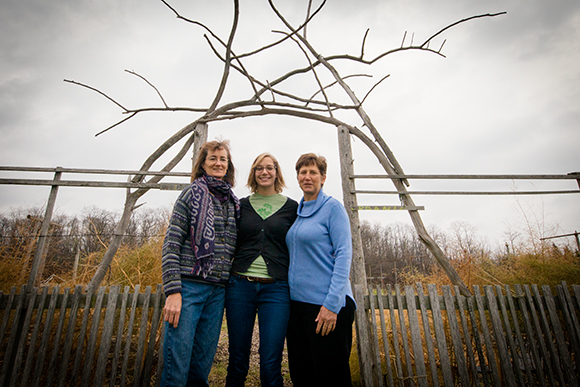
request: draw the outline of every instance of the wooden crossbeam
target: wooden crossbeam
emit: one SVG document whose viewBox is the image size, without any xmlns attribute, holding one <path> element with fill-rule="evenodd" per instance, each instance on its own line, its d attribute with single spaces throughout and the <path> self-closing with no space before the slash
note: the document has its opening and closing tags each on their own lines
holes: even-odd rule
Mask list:
<svg viewBox="0 0 580 387">
<path fill-rule="evenodd" d="M 369 206 L 359 206 L 355 208 L 352 209 L 355 210 L 405 210 L 412 211 L 425 210 L 424 206 L 411 206 L 389 205 L 371 205 Z"/>
</svg>

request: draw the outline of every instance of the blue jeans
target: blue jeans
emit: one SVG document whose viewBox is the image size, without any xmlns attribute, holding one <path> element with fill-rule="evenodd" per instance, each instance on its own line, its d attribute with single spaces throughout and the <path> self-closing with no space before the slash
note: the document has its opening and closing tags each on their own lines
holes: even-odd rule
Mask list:
<svg viewBox="0 0 580 387">
<path fill-rule="evenodd" d="M 259 347 L 260 363 L 260 374 L 261 386 L 283 386 L 281 370 L 282 355 L 290 311 L 290 305 L 289 286 L 287 281 L 276 281 L 270 284 L 264 284 L 243 279 L 236 275 L 232 275 L 229 280 L 226 291 L 226 314 L 229 342 L 229 361 L 226 382 L 226 387 L 243 386 L 248 373 L 253 330 L 256 314 L 258 318 L 260 343 Z"/>
<path fill-rule="evenodd" d="M 161 386 L 209 386 L 208 379 L 219 339 L 224 311 L 225 287 L 186 280 L 182 280 L 182 307 L 177 329 L 165 322 L 165 332 L 163 352 L 164 360 L 164 365 L 161 382 Z"/>
</svg>

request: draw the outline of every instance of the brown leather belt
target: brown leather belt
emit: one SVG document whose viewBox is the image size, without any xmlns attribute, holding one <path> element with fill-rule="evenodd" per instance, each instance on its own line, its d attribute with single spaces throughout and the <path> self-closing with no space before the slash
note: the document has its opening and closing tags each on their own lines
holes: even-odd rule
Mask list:
<svg viewBox="0 0 580 387">
<path fill-rule="evenodd" d="M 273 278 L 268 278 L 254 277 L 236 274 L 239 277 L 243 279 L 245 279 L 251 282 L 256 282 L 264 284 L 271 284 L 275 282 L 275 279 Z"/>
</svg>

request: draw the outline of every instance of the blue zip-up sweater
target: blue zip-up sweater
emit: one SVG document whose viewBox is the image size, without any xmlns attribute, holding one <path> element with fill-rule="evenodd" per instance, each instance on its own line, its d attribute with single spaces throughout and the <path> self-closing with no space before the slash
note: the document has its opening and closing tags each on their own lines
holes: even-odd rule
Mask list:
<svg viewBox="0 0 580 387">
<path fill-rule="evenodd" d="M 349 278 L 352 256 L 352 244 L 349 220 L 345 209 L 339 201 L 327 195 L 321 189 L 316 200 L 305 202 L 301 199 L 298 209 L 298 217 L 286 235 L 286 241 L 290 255 L 290 262 L 288 279 L 290 287 L 290 295 L 292 300 L 323 306 L 337 314 L 346 303 L 345 295 L 354 300 Z"/>
</svg>

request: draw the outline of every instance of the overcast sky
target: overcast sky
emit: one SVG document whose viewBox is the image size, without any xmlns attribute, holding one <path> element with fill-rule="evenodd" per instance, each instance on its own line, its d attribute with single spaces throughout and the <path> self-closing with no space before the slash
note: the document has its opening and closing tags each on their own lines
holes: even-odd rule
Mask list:
<svg viewBox="0 0 580 387">
<path fill-rule="evenodd" d="M 367 73 L 375 77 L 350 81 L 360 99 L 383 76 L 391 74 L 365 101 L 365 108 L 407 174 L 566 174 L 580 169 L 580 1 L 445 1 L 330 0 L 308 29 L 309 39 L 321 54 L 358 54 L 366 28 L 370 29 L 364 53 L 369 58 L 400 45 L 407 31 L 406 45 L 423 40 L 448 24 L 474 15 L 507 11 L 505 15 L 462 23 L 435 39 L 432 47 L 443 45 L 444 58 L 431 53 L 406 51 L 385 58 L 370 67 L 335 62 L 342 75 Z M 154 83 L 170 106 L 208 107 L 221 77 L 222 63 L 215 58 L 204 39 L 202 28 L 180 21 L 161 1 L 3 0 L 0 11 L 0 166 L 56 167 L 135 170 L 167 138 L 200 115 L 193 113 L 144 113 L 101 136 L 94 135 L 124 117 L 117 106 L 92 91 L 62 81 L 67 78 L 98 88 L 129 108 L 162 106 L 156 92 L 140 79 L 123 71 L 132 69 Z M 414 196 L 416 204 L 426 206 L 422 214 L 425 224 L 447 230 L 456 222 L 466 222 L 491 243 L 502 243 L 506 230 L 524 231 L 526 225 L 543 226 L 546 233 L 569 233 L 580 228 L 580 198 L 579 194 L 531 196 Z M 267 150 L 279 158 L 289 186 L 285 193 L 298 200 L 301 196 L 292 166 L 301 153 L 314 152 L 329 158 L 329 174 L 325 190 L 342 201 L 335 127 L 292 118 L 271 116 L 210 124 L 209 138 L 230 139 L 238 176 L 235 191 L 240 197 L 249 194 L 244 184 L 254 156 Z M 264 0 L 241 1 L 241 19 L 233 50 L 244 53 L 280 37 L 271 31 L 285 29 Z M 527 190 L 578 189 L 575 181 L 535 181 L 412 181 L 410 190 Z M 62 188 L 58 193 L 57 210 L 74 215 L 89 205 L 120 212 L 124 201 L 123 190 Z M 169 1 L 183 16 L 203 22 L 226 41 L 232 16 L 232 1 L 226 0 Z M 303 54 L 290 42 L 245 63 L 251 73 L 263 80 L 272 80 L 291 69 L 307 65 Z M 0 211 L 44 205 L 50 188 L 0 185 Z M 353 143 L 356 174 L 382 173 L 377 161 L 357 139 Z M 406 212 L 361 211 L 361 219 L 386 224 L 411 222 Z M 233 73 L 223 103 L 251 97 L 252 91 L 238 74 Z M 276 1 L 289 20 L 296 25 L 305 18 L 306 1 Z M 178 192 L 149 192 L 143 199 L 145 209 L 171 205 Z M 359 204 L 398 204 L 397 197 L 359 196 Z M 296 92 L 309 97 L 317 88 L 311 76 L 294 85 Z M 393 190 L 392 182 L 386 181 L 357 181 L 357 188 Z M 51 178 L 51 175 L 1 173 L 1 177 Z M 192 164 L 189 156 L 174 170 L 187 172 Z M 360 118 L 343 116 L 351 124 L 361 128 Z M 348 101 L 335 89 L 336 100 Z M 96 180 L 112 180 L 110 176 L 97 176 Z M 86 176 L 67 176 L 78 180 Z"/>
</svg>

